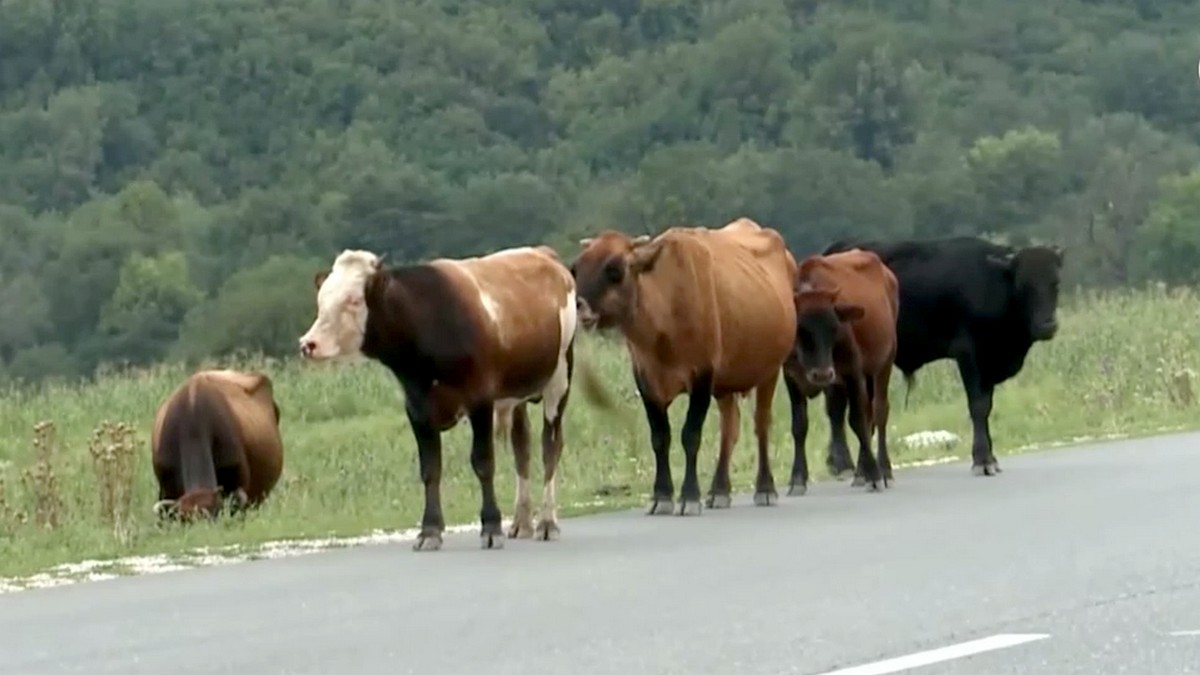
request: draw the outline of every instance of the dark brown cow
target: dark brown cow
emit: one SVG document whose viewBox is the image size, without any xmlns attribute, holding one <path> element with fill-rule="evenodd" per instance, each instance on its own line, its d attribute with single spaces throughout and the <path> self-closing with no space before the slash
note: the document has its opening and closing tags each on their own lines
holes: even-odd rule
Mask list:
<svg viewBox="0 0 1200 675">
<path fill-rule="evenodd" d="M 795 352 L 784 365 L 785 381 L 792 403 L 795 452 L 790 495 L 805 493 L 809 476 L 804 444 L 808 429 L 807 400 L 833 387 L 842 389 L 849 404 L 851 427 L 860 443 L 854 486 L 868 484 L 877 491 L 881 473 L 885 488 L 892 479 L 892 469 L 887 451 L 886 428 L 889 413 L 888 388 L 897 344 L 898 282 L 876 254 L 856 249 L 842 253 L 807 258 L 800 263 L 795 287 L 796 329 Z M 831 438 L 845 446 L 845 433 L 842 423 L 831 416 Z M 878 464 L 870 450 L 872 430 L 878 429 Z"/>
<path fill-rule="evenodd" d="M 738 396 L 755 390 L 755 432 L 759 446 L 755 504 L 769 505 L 778 501 L 768 453 L 771 404 L 783 361 L 791 351 L 796 329 L 791 287 L 797 266 L 778 232 L 741 218 L 719 229 L 672 227 L 651 240 L 648 236 L 633 238 L 611 230 L 581 241 L 582 249 L 571 268 L 579 286 L 580 319 L 586 328 L 618 328 L 625 338 L 637 387 L 643 402 L 656 461 L 656 472 L 649 514 L 671 514 L 674 490 L 668 456 L 670 441 L 669 405 L 682 393 L 689 392 L 688 413 L 680 436 L 687 460 L 678 514 L 700 514 L 700 491 L 696 464 L 702 429 L 712 397 L 717 400 L 721 426 L 720 451 L 707 502 L 710 508 L 727 508 L 731 502 L 729 461 L 739 430 Z"/>
<path fill-rule="evenodd" d="M 508 537 L 551 539 L 558 537 L 555 471 L 563 447 L 562 422 L 573 374 L 576 315 L 575 282 L 551 248 L 539 246 L 504 250 L 481 257 L 456 260 L 446 259 L 388 268 L 382 265 L 380 256 L 367 251 L 346 250 L 337 256 L 330 271 L 317 273 L 317 318 L 299 341 L 302 356 L 315 361 L 364 355 L 383 364 L 396 375 L 405 393 L 407 414 L 417 443 L 425 498 L 422 526 L 414 550 L 440 550 L 445 526 L 440 497 L 442 465 L 441 435 L 465 415 L 472 426 L 471 463 L 482 487 L 481 538 L 483 548 L 502 548 L 501 515 L 494 493 L 494 433 L 511 435 L 517 471 L 515 514 Z M 535 530 L 529 496 L 529 426 L 525 403 L 541 401 L 543 411 L 542 445 L 545 473 L 542 510 Z"/>
<path fill-rule="evenodd" d="M 272 381 L 264 373 L 229 370 L 207 370 L 194 373 L 165 399 L 157 410 L 151 440 L 153 469 L 159 485 L 159 498 L 154 511 L 161 516 L 178 516 L 186 520 L 198 515 L 214 517 L 219 514 L 223 497 L 233 498 L 235 509 L 256 505 L 266 498 L 279 478 L 283 463 L 283 446 L 279 428 L 280 412 L 274 399 Z"/>
</svg>

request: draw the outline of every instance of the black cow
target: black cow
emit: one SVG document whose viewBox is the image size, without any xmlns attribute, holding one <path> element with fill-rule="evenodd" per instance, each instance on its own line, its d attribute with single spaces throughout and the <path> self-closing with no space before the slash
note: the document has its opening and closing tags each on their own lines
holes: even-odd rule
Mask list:
<svg viewBox="0 0 1200 675">
<path fill-rule="evenodd" d="M 964 386 L 973 427 L 972 472 L 976 475 L 990 475 L 1001 472 L 992 450 L 989 421 L 995 387 L 1020 372 L 1032 343 L 1051 340 L 1058 330 L 1056 316 L 1063 251 L 1057 246 L 1014 248 L 967 236 L 941 239 L 890 241 L 838 241 L 826 247 L 825 254 L 858 247 L 876 252 L 899 279 L 900 297 L 897 331 L 898 349 L 895 363 L 910 388 L 917 370 L 931 362 L 945 358 L 955 359 Z M 827 461 L 834 476 L 851 467 L 848 447 L 831 445 Z M 841 423 L 846 409 L 844 397 L 826 397 L 830 415 Z"/>
</svg>

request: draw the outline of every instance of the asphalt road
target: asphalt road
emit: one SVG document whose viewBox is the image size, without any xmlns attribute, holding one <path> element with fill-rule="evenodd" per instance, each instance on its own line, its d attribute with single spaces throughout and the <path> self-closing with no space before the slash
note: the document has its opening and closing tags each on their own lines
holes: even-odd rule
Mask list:
<svg viewBox="0 0 1200 675">
<path fill-rule="evenodd" d="M 1200 433 L 1095 445 L 1001 459 L 1000 477 L 972 477 L 964 462 L 899 471 L 895 487 L 883 494 L 866 494 L 843 483 L 822 483 L 772 509 L 754 508 L 744 496 L 728 511 L 707 511 L 699 518 L 649 517 L 630 511 L 564 521 L 561 542 L 509 541 L 502 551 L 479 551 L 476 534 L 450 535 L 442 552 L 414 554 L 407 543 L 0 595 L 0 673 L 8 675 L 172 673 L 461 674 L 647 675 L 660 673 L 873 675 L 938 657 L 916 654 L 982 639 L 994 648 L 1016 633 L 1026 641 L 917 668 L 919 675 L 1015 673 L 1029 674 L 1200 673 L 1200 489 Z"/>
</svg>

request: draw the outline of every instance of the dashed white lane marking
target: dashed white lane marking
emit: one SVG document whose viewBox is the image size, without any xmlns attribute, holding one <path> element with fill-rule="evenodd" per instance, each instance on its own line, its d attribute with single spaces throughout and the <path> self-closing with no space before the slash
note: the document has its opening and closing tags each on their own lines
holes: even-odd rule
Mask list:
<svg viewBox="0 0 1200 675">
<path fill-rule="evenodd" d="M 1011 647 L 1051 637 L 1047 634 L 999 634 L 988 637 L 866 664 L 828 672 L 821 675 L 882 675 L 899 672 L 937 663 L 965 657 L 984 652 Z"/>
<path fill-rule="evenodd" d="M 1177 637 L 1191 637 L 1200 636 L 1200 629 L 1195 630 L 1188 630 L 1174 631 L 1169 633 L 1170 636 Z"/>
</svg>

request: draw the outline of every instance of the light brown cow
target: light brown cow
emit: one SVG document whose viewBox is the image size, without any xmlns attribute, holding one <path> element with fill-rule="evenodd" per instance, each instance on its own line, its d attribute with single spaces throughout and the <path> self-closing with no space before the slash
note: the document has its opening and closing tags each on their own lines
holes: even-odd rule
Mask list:
<svg viewBox="0 0 1200 675">
<path fill-rule="evenodd" d="M 317 318 L 299 341 L 301 355 L 314 361 L 364 356 L 382 363 L 397 377 L 405 393 L 406 411 L 417 444 L 425 498 L 422 526 L 414 550 L 440 550 L 445 526 L 440 497 L 442 461 L 441 434 L 466 416 L 472 426 L 471 463 L 482 487 L 481 542 L 484 548 L 502 548 L 501 513 L 494 495 L 494 434 L 511 435 L 517 471 L 515 514 L 508 537 L 558 538 L 555 472 L 563 447 L 562 423 L 574 371 L 576 317 L 575 282 L 552 249 L 542 246 L 507 249 L 476 258 L 438 260 L 388 268 L 370 251 L 345 250 L 335 258 L 331 270 L 316 274 Z M 534 528 L 529 491 L 529 427 L 526 403 L 541 402 L 544 420 L 542 436 L 544 471 L 543 501 L 539 521 Z"/>
<path fill-rule="evenodd" d="M 235 510 L 261 503 L 276 484 L 283 466 L 283 445 L 279 429 L 280 412 L 273 395 L 273 382 L 264 373 L 229 370 L 205 370 L 194 373 L 163 401 L 156 412 L 151 440 L 153 470 L 159 485 L 159 500 L 153 509 L 161 516 L 178 516 L 186 520 L 198 515 L 214 517 L 220 513 L 222 497 L 233 497 Z"/>
<path fill-rule="evenodd" d="M 669 405 L 682 393 L 689 392 L 689 407 L 680 437 L 687 459 L 678 514 L 700 514 L 701 508 L 696 463 L 702 428 L 712 397 L 717 400 L 721 424 L 720 451 L 707 502 L 710 508 L 725 508 L 731 504 L 729 460 L 739 432 L 738 398 L 755 390 L 755 431 L 758 447 L 758 473 L 754 500 L 757 505 L 771 505 L 778 500 L 768 454 L 771 405 L 783 362 L 792 349 L 795 333 L 795 315 L 792 293 L 796 265 L 780 234 L 743 217 L 721 228 L 673 227 L 652 239 L 608 231 L 581 241 L 582 249 L 571 268 L 579 288 L 580 319 L 585 328 L 618 328 L 624 337 L 632 361 L 636 384 L 645 409 L 657 466 L 649 515 L 672 512 L 674 490 L 668 458 L 670 439 Z"/>
<path fill-rule="evenodd" d="M 898 284 L 896 277 L 874 252 L 856 249 L 845 252 L 806 258 L 799 265 L 795 303 L 797 315 L 796 350 L 783 367 L 793 406 L 794 461 L 790 494 L 803 494 L 809 476 L 804 446 L 807 433 L 807 400 L 825 392 L 831 428 L 831 447 L 848 454 L 840 405 L 850 405 L 850 425 L 860 443 L 854 486 L 868 484 L 876 491 L 881 475 L 886 488 L 893 475 L 887 448 L 886 428 L 889 414 L 888 389 L 897 348 Z M 871 453 L 870 441 L 873 430 L 878 429 L 878 463 Z"/>
</svg>

